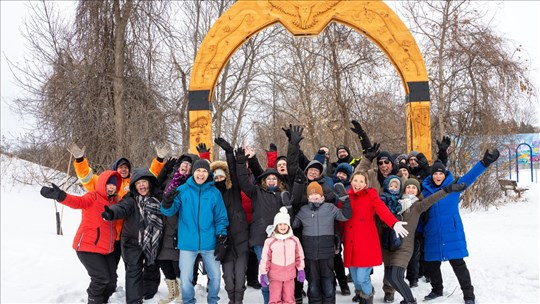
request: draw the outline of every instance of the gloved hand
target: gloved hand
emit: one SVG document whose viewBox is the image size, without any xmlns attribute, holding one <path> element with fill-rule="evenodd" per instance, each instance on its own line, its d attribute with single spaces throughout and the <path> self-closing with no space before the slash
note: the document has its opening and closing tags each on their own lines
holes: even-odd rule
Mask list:
<svg viewBox="0 0 540 304">
<path fill-rule="evenodd" d="M 295 175 L 295 182 L 299 184 L 302 184 L 306 183 L 307 179 L 306 175 L 305 175 L 304 171 L 299 168 L 298 168 Z"/>
<path fill-rule="evenodd" d="M 443 190 L 447 193 L 464 191 L 463 190 L 468 186 L 464 183 L 458 183 L 456 182 L 460 179 L 457 177 L 455 177 L 454 181 L 448 185 L 444 187 L 443 186 Z"/>
<path fill-rule="evenodd" d="M 221 137 L 217 137 L 214 141 L 217 145 L 223 149 L 226 153 L 232 153 L 234 150 L 230 143 L 225 140 L 225 139 Z"/>
<path fill-rule="evenodd" d="M 393 229 L 397 234 L 399 236 L 402 238 L 406 237 L 408 235 L 408 231 L 402 226 L 407 225 L 407 222 L 405 222 L 399 221 L 394 224 Z"/>
<path fill-rule="evenodd" d="M 281 195 L 282 205 L 287 208 L 291 206 L 292 206 L 292 200 L 293 198 L 288 191 L 284 191 L 280 193 L 282 194 Z"/>
<path fill-rule="evenodd" d="M 106 205 L 104 206 L 104 210 L 101 214 L 102 218 L 107 221 L 112 221 L 114 217 L 114 214 L 112 210 Z"/>
<path fill-rule="evenodd" d="M 275 152 L 277 151 L 277 147 L 274 143 L 270 143 L 269 148 L 270 149 L 266 152 Z"/>
<path fill-rule="evenodd" d="M 244 148 L 240 147 L 239 146 L 236 150 L 235 154 L 236 156 L 236 163 L 239 164 L 245 164 L 247 159 Z"/>
<path fill-rule="evenodd" d="M 291 137 L 290 142 L 292 144 L 299 144 L 302 139 L 303 141 L 304 137 L 302 135 L 304 128 L 300 126 L 296 125 L 294 126 L 292 126 L 292 128 L 290 132 Z"/>
<path fill-rule="evenodd" d="M 289 142 L 290 142 L 291 138 L 291 132 L 290 134 L 292 127 L 291 123 L 290 125 L 289 123 L 289 128 L 282 128 L 282 129 L 285 133 L 287 137 Z"/>
<path fill-rule="evenodd" d="M 269 285 L 269 280 L 267 275 L 263 274 L 261 274 L 260 277 L 260 283 L 262 287 L 267 288 Z"/>
<path fill-rule="evenodd" d="M 428 161 L 426 157 L 423 153 L 418 153 L 416 157 L 417 158 L 417 162 L 419 165 L 421 167 L 428 164 Z"/>
<path fill-rule="evenodd" d="M 85 146 L 81 149 L 76 143 L 73 142 L 68 145 L 67 149 L 75 159 L 79 162 L 84 158 Z"/>
<path fill-rule="evenodd" d="M 298 270 L 297 277 L 297 281 L 301 283 L 303 283 L 304 282 L 306 277 L 305 276 L 305 271 L 303 270 Z"/>
<path fill-rule="evenodd" d="M 163 170 L 165 170 L 165 172 L 169 172 L 170 173 L 173 169 L 177 161 L 177 158 L 173 157 L 169 157 L 167 161 L 166 161 L 164 165 Z"/>
<path fill-rule="evenodd" d="M 180 192 L 176 189 L 173 189 L 164 194 L 162 204 L 163 208 L 167 209 L 171 208 L 172 204 L 173 204 L 174 200 L 179 193 Z"/>
<path fill-rule="evenodd" d="M 366 150 L 365 157 L 372 162 L 379 154 L 380 143 L 375 143 L 374 145 L 367 149 Z"/>
<path fill-rule="evenodd" d="M 349 199 L 349 195 L 346 192 L 345 188 L 343 184 L 338 182 L 334 184 L 334 188 L 338 196 L 339 200 L 343 202 L 348 199 Z"/>
<path fill-rule="evenodd" d="M 162 145 L 164 146 L 158 147 L 156 145 L 155 149 L 157 158 L 163 160 L 168 154 L 170 150 L 169 149 L 166 145 Z"/>
<path fill-rule="evenodd" d="M 498 159 L 500 155 L 500 152 L 496 149 L 492 149 L 490 150 L 486 150 L 482 160 L 481 160 L 484 165 L 484 166 L 488 167 L 490 165 Z"/>
<path fill-rule="evenodd" d="M 372 146 L 369 138 L 366 133 L 363 129 L 358 121 L 352 119 L 351 123 L 353 124 L 353 128 L 351 128 L 352 131 L 357 134 L 360 140 L 362 147 L 363 150 L 365 151 L 371 147 Z"/>
<path fill-rule="evenodd" d="M 43 197 L 53 199 L 59 202 L 65 201 L 66 197 L 66 192 L 62 190 L 56 185 L 52 182 L 52 187 L 49 187 L 43 186 L 41 190 L 40 189 L 40 193 Z"/>
<path fill-rule="evenodd" d="M 438 140 L 436 141 L 439 151 L 443 150 L 447 150 L 451 143 L 450 137 L 444 135 L 441 141 Z"/>
<path fill-rule="evenodd" d="M 216 246 L 214 251 L 214 255 L 216 260 L 219 261 L 223 260 L 226 254 L 227 246 L 227 235 L 217 235 L 216 238 Z"/>
<path fill-rule="evenodd" d="M 197 145 L 196 148 L 199 153 L 209 152 L 209 150 L 206 145 L 205 143 L 201 143 Z"/>
</svg>

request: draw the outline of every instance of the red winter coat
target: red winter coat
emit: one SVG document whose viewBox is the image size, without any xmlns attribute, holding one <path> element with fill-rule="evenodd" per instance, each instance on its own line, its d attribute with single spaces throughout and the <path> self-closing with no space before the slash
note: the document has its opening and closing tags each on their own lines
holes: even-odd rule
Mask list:
<svg viewBox="0 0 540 304">
<path fill-rule="evenodd" d="M 116 175 L 117 183 L 117 189 L 120 189 L 122 181 L 121 175 L 117 171 L 108 170 L 100 174 L 95 185 L 95 191 L 89 192 L 82 196 L 76 196 L 67 194 L 65 200 L 61 202 L 63 204 L 74 209 L 82 209 L 82 219 L 73 242 L 73 247 L 76 251 L 87 252 L 91 252 L 103 254 L 111 254 L 114 250 L 114 244 L 116 237 L 115 221 L 110 222 L 103 219 L 101 214 L 104 210 L 105 205 L 110 206 L 117 203 L 116 196 L 108 198 L 106 192 L 106 182 L 112 175 Z"/>
<path fill-rule="evenodd" d="M 380 198 L 376 190 L 372 188 L 361 190 L 355 193 L 352 187 L 346 192 L 349 194 L 352 210 L 352 217 L 345 223 L 344 248 L 344 267 L 371 267 L 381 265 L 382 261 L 381 247 L 374 216 L 376 213 L 380 219 L 390 227 L 393 227 L 397 220 L 392 214 Z"/>
</svg>

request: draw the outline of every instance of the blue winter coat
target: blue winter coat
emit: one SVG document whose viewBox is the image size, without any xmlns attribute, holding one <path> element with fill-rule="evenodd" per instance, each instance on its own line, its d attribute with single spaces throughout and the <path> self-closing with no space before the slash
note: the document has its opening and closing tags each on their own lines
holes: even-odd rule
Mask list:
<svg viewBox="0 0 540 304">
<path fill-rule="evenodd" d="M 221 194 L 215 186 L 213 181 L 208 181 L 199 186 L 191 176 L 186 182 L 177 188 L 179 193 L 174 200 L 171 208 L 165 209 L 161 204 L 161 212 L 168 217 L 178 213 L 178 249 L 190 251 L 209 250 L 214 250 L 216 245 L 216 235 L 227 235 L 227 226 L 229 225 L 226 208 Z"/>
<path fill-rule="evenodd" d="M 443 261 L 463 258 L 468 256 L 464 227 L 459 211 L 460 192 L 454 192 L 449 194 L 444 198 L 440 200 L 431 207 L 428 212 L 428 219 L 424 226 L 424 259 L 427 261 Z M 446 178 L 440 186 L 435 186 L 431 177 L 427 177 L 422 184 L 424 198 L 428 197 L 440 190 L 445 186 L 453 182 L 454 178 L 450 171 L 446 171 Z M 477 164 L 458 180 L 458 183 L 465 183 L 469 187 L 487 168 L 479 161 Z"/>
</svg>

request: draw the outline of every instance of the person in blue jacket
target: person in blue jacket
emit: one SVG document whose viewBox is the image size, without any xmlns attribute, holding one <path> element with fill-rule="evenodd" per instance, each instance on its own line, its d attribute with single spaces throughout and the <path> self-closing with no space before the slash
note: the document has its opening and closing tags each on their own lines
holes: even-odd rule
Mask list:
<svg viewBox="0 0 540 304">
<path fill-rule="evenodd" d="M 462 289 L 464 298 L 466 304 L 471 304 L 475 303 L 474 287 L 472 285 L 470 275 L 464 259 L 468 254 L 463 222 L 462 222 L 459 211 L 460 192 L 453 192 L 433 205 L 428 212 L 428 218 L 423 227 L 424 231 L 424 257 L 426 270 L 430 274 L 432 290 L 424 299 L 431 300 L 443 296 L 443 281 L 440 267 L 442 261 L 449 261 Z M 431 166 L 430 177 L 425 178 L 422 184 L 424 198 L 428 197 L 455 181 L 451 171 L 447 170 L 442 162 L 436 162 Z M 498 159 L 500 152 L 496 149 L 486 151 L 482 160 L 478 161 L 465 175 L 458 179 L 458 183 L 466 183 L 467 188 L 486 170 L 489 165 Z"/>
<path fill-rule="evenodd" d="M 184 304 L 196 303 L 194 287 L 192 283 L 194 263 L 197 255 L 201 254 L 208 276 L 208 288 L 207 303 L 218 303 L 221 278 L 220 262 L 226 254 L 227 228 L 229 223 L 225 206 L 221 193 L 215 186 L 208 161 L 204 160 L 197 160 L 192 167 L 192 176 L 183 184 L 174 190 L 166 193 L 161 204 L 161 212 L 167 216 L 178 215 L 178 248 L 180 252 L 179 264 L 181 279 L 182 300 Z"/>
</svg>

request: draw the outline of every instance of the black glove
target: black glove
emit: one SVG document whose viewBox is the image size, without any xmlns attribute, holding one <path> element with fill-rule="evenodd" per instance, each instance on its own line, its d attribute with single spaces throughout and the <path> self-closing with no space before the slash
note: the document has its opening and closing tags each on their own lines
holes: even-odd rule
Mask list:
<svg viewBox="0 0 540 304">
<path fill-rule="evenodd" d="M 164 165 L 164 170 L 165 168 L 166 172 L 171 172 L 173 169 L 177 161 L 177 158 L 171 157 L 170 156 Z"/>
<path fill-rule="evenodd" d="M 40 191 L 40 193 L 43 197 L 53 199 L 59 202 L 61 202 L 65 200 L 66 196 L 66 192 L 62 190 L 56 185 L 52 182 L 52 187 L 45 187 L 44 185 Z"/>
<path fill-rule="evenodd" d="M 451 143 L 451 141 L 449 137 L 444 135 L 441 141 L 436 141 L 439 151 L 446 150 L 447 150 Z"/>
<path fill-rule="evenodd" d="M 302 135 L 304 128 L 300 126 L 296 125 L 294 126 L 292 126 L 292 128 L 290 132 L 291 136 L 290 143 L 293 144 L 299 144 L 302 139 L 303 141 L 304 137 Z"/>
<path fill-rule="evenodd" d="M 421 167 L 428 164 L 428 161 L 426 157 L 423 153 L 418 153 L 416 157 L 417 158 L 417 162 L 419 165 Z"/>
<path fill-rule="evenodd" d="M 214 141 L 217 145 L 221 147 L 226 153 L 232 153 L 234 150 L 230 143 L 225 140 L 225 139 L 221 137 L 217 137 Z"/>
<path fill-rule="evenodd" d="M 208 150 L 207 147 L 205 143 L 200 143 L 200 144 L 196 146 L 197 151 L 200 153 L 209 152 L 209 148 Z"/>
<path fill-rule="evenodd" d="M 282 205 L 287 208 L 291 206 L 292 206 L 293 198 L 288 191 L 284 191 L 280 193 L 282 194 L 281 195 Z"/>
<path fill-rule="evenodd" d="M 163 208 L 167 209 L 171 208 L 172 204 L 173 204 L 174 200 L 179 193 L 180 192 L 176 189 L 170 189 L 163 197 L 163 199 L 162 204 Z"/>
<path fill-rule="evenodd" d="M 444 187 L 443 186 L 443 190 L 447 193 L 464 191 L 463 190 L 468 186 L 464 183 L 457 183 L 457 182 L 459 179 L 457 176 L 456 179 L 450 184 Z"/>
<path fill-rule="evenodd" d="M 236 158 L 236 163 L 239 164 L 245 164 L 247 159 L 244 148 L 240 147 L 239 146 L 236 150 L 235 154 Z"/>
<path fill-rule="evenodd" d="M 219 261 L 223 260 L 225 256 L 227 247 L 227 236 L 225 235 L 220 235 L 216 236 L 216 246 L 214 251 L 214 255 L 216 260 Z"/>
<path fill-rule="evenodd" d="M 114 214 L 112 210 L 106 205 L 104 206 L 104 210 L 101 214 L 102 218 L 107 221 L 112 221 L 114 217 Z"/>
<path fill-rule="evenodd" d="M 291 139 L 291 132 L 290 134 L 292 127 L 291 123 L 290 125 L 289 123 L 289 128 L 282 128 L 282 129 L 285 133 L 288 139 L 289 142 Z"/>
<path fill-rule="evenodd" d="M 380 145 L 379 143 L 375 143 L 374 145 L 367 149 L 366 148 L 365 157 L 372 162 L 379 154 L 379 149 Z"/>
<path fill-rule="evenodd" d="M 344 185 L 341 183 L 335 183 L 334 186 L 334 188 L 339 199 L 340 200 L 343 202 L 348 199 L 349 199 L 349 195 L 346 192 Z"/>
<path fill-rule="evenodd" d="M 487 167 L 498 159 L 500 155 L 500 152 L 496 149 L 492 149 L 490 150 L 486 150 L 486 151 L 481 161 L 483 164 L 483 165 Z"/>
<path fill-rule="evenodd" d="M 296 172 L 295 178 L 295 182 L 299 184 L 303 184 L 306 183 L 307 179 L 305 174 L 304 171 L 299 168 L 298 168 Z"/>
<path fill-rule="evenodd" d="M 270 143 L 268 152 L 275 152 L 277 151 L 277 147 L 274 143 Z"/>
<path fill-rule="evenodd" d="M 352 119 L 351 123 L 353 124 L 353 128 L 351 128 L 352 131 L 357 134 L 361 142 L 362 147 L 365 152 L 368 149 L 372 146 L 369 138 L 366 133 L 363 129 L 358 121 Z"/>
</svg>

